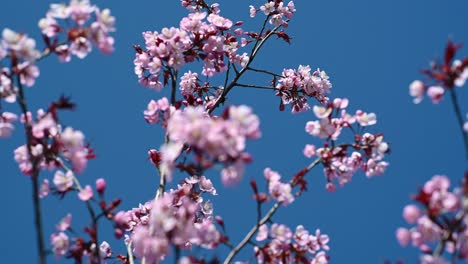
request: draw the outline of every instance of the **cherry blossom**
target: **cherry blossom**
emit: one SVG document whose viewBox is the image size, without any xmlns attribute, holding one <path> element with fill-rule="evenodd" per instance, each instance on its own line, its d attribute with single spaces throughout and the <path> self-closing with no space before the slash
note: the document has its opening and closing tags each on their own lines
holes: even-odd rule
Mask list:
<svg viewBox="0 0 468 264">
<path fill-rule="evenodd" d="M 269 229 L 267 225 L 262 225 L 255 239 L 260 242 L 265 241 L 267 242 L 263 245 L 254 247 L 255 254 L 259 263 L 328 263 L 329 257 L 324 253 L 330 249 L 328 245 L 329 239 L 328 235 L 321 234 L 320 230 L 316 230 L 315 235 L 310 234 L 302 225 L 297 226 L 294 233 L 286 226 L 281 224 L 273 223 Z"/>
<path fill-rule="evenodd" d="M 439 103 L 442 99 L 447 90 L 451 90 L 463 86 L 468 78 L 468 58 L 464 58 L 463 60 L 454 59 L 457 51 L 461 48 L 461 45 L 455 44 L 451 41 L 449 41 L 446 46 L 444 60 L 441 62 L 432 62 L 430 69 L 424 69 L 423 73 L 430 79 L 426 81 L 416 80 L 411 83 L 409 89 L 410 96 L 414 97 L 413 102 L 417 104 L 422 101 L 425 91 L 434 104 Z"/>
<path fill-rule="evenodd" d="M 47 42 L 52 52 L 58 55 L 60 62 L 67 62 L 71 60 L 71 55 L 74 55 L 81 59 L 87 56 L 92 50 L 93 45 L 97 46 L 100 51 L 106 54 L 113 52 L 114 38 L 109 35 L 114 31 L 115 18 L 110 13 L 109 9 L 100 10 L 97 6 L 93 5 L 87 0 L 71 0 L 69 4 L 51 4 L 46 16 L 39 21 L 38 25 L 44 35 L 48 38 Z M 62 44 L 50 44 L 59 41 L 62 33 L 67 37 L 67 41 Z"/>
<path fill-rule="evenodd" d="M 7 112 L 3 112 L 0 116 L 0 138 L 3 138 L 10 137 L 12 132 L 14 129 L 14 127 L 12 123 L 17 120 L 17 115 L 13 113 Z"/>
<path fill-rule="evenodd" d="M 390 163 L 383 161 L 385 154 L 389 152 L 389 145 L 385 142 L 383 134 L 372 134 L 367 132 L 363 133 L 364 128 L 375 125 L 377 121 L 376 113 L 367 113 L 361 110 L 357 110 L 354 116 L 345 112 L 348 105 L 348 100 L 338 98 L 323 106 L 314 106 L 313 111 L 318 120 L 306 122 L 305 130 L 308 134 L 325 140 L 324 146 L 320 148 L 313 145 L 307 144 L 303 152 L 306 157 L 310 158 L 316 156 L 320 158 L 324 168 L 324 172 L 327 179 L 327 190 L 334 191 L 335 189 L 333 182 L 336 179 L 341 186 L 350 181 L 353 175 L 360 169 L 366 173 L 366 176 L 370 177 L 381 175 Z M 354 136 L 350 144 L 335 145 L 342 136 L 343 130 L 349 130 Z"/>
<path fill-rule="evenodd" d="M 401 246 L 406 246 L 410 244 L 420 249 L 422 254 L 421 259 L 421 263 L 444 263 L 443 258 L 439 258 L 431 254 L 437 250 L 430 247 L 437 243 L 444 243 L 446 246 L 439 249 L 436 254 L 442 256 L 444 250 L 450 254 L 455 254 L 458 259 L 468 260 L 468 250 L 466 243 L 468 237 L 468 233 L 466 229 L 466 216 L 460 218 L 460 211 L 464 210 L 462 206 L 463 194 L 459 189 L 450 190 L 451 183 L 447 176 L 441 175 L 435 175 L 428 181 L 424 185 L 419 192 L 414 198 L 422 207 L 412 204 L 406 206 L 403 211 L 403 216 L 407 223 L 414 226 L 410 228 L 398 228 L 396 234 L 397 238 Z M 468 178 L 465 177 L 464 186 Z"/>
<path fill-rule="evenodd" d="M 276 87 L 278 90 L 276 94 L 277 96 L 281 97 L 281 105 L 292 104 L 292 113 L 302 112 L 311 108 L 307 102 L 307 97 L 312 97 L 317 99 L 322 104 L 326 103 L 329 99 L 326 95 L 330 92 L 332 85 L 327 74 L 319 69 L 311 73 L 311 69 L 310 66 L 306 66 L 300 65 L 297 70 L 291 69 L 284 69 Z"/>
</svg>

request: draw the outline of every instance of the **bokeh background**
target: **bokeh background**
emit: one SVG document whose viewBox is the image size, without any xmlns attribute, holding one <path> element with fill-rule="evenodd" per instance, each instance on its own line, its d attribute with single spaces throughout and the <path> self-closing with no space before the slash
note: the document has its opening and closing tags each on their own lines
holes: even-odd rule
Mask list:
<svg viewBox="0 0 468 264">
<path fill-rule="evenodd" d="M 468 2 L 464 0 L 439 1 L 435 0 L 391 1 L 357 0 L 300 1 L 296 3 L 297 11 L 287 31 L 292 38 L 292 45 L 274 39 L 269 42 L 253 66 L 277 72 L 303 64 L 327 71 L 333 84 L 331 97 L 346 97 L 350 99 L 350 111 L 361 109 L 378 114 L 378 122 L 373 131 L 382 132 L 391 144 L 392 153 L 388 158 L 391 165 L 384 175 L 370 180 L 358 173 L 349 184 L 333 193 L 326 193 L 324 176 L 319 168 L 309 175 L 309 192 L 275 216 L 273 220 L 293 227 L 301 223 L 312 231 L 318 228 L 331 236 L 331 263 L 382 263 L 386 260 L 416 263 L 419 253 L 414 249 L 400 247 L 395 238 L 395 229 L 405 224 L 401 216 L 402 209 L 419 186 L 435 174 L 447 174 L 454 184 L 458 183 L 466 166 L 462 145 L 451 103 L 448 97 L 435 106 L 426 99 L 419 105 L 414 105 L 408 94 L 408 84 L 421 76 L 419 70 L 427 66 L 432 59 L 443 56 L 443 50 L 448 39 L 468 44 Z M 167 89 L 160 93 L 141 87 L 133 71 L 134 44 L 144 44 L 140 33 L 177 25 L 186 12 L 178 1 L 92 1 L 102 8 L 110 8 L 117 21 L 115 52 L 108 57 L 95 51 L 84 60 L 73 59 L 71 63 L 61 64 L 53 57 L 40 62 L 41 75 L 34 87 L 26 91 L 30 110 L 45 107 L 63 93 L 78 103 L 77 111 L 63 115 L 65 124 L 83 131 L 95 147 L 98 156 L 80 177 L 82 183 L 93 184 L 96 178 L 105 177 L 108 183 L 107 198 L 123 197 L 122 209 L 129 209 L 152 198 L 158 181 L 156 172 L 147 159 L 147 150 L 161 146 L 163 137 L 160 127 L 146 124 L 142 113 L 149 101 L 167 95 Z M 249 166 L 243 182 L 235 188 L 225 188 L 216 180 L 219 196 L 213 199 L 216 214 L 224 217 L 232 241 L 239 241 L 255 220 L 255 208 L 248 183 L 251 178 L 263 180 L 263 169 L 269 166 L 287 178 L 311 161 L 301 156 L 305 143 L 320 143 L 304 132 L 305 122 L 314 119 L 313 113 L 292 114 L 278 111 L 278 98 L 270 91 L 239 88 L 232 91 L 228 98 L 228 104 L 247 104 L 253 106 L 261 119 L 262 139 L 248 143 L 248 151 L 254 155 L 254 163 Z M 1 193 L 0 248 L 2 263 L 36 263 L 36 248 L 33 221 L 30 179 L 20 173 L 13 159 L 13 150 L 24 142 L 23 131 L 18 123 L 13 138 L 0 140 Z M 3 0 L 0 6 L 0 28 L 7 27 L 34 37 L 41 43 L 37 23 L 53 1 Z M 62 202 L 51 196 L 42 201 L 46 238 L 54 231 L 55 223 L 69 212 L 73 213 L 73 225 L 79 230 L 87 221 L 85 208 L 75 197 L 67 196 Z M 260 6 L 264 1 L 234 1 L 220 0 L 221 14 L 232 19 L 245 21 L 247 30 L 257 30 L 261 17 L 250 20 L 248 5 Z M 111 228 L 102 227 L 114 249 L 122 250 L 122 242 L 114 242 Z M 468 110 L 466 87 L 457 90 L 464 113 Z M 242 83 L 267 84 L 268 80 L 250 74 Z M 247 260 L 253 254 L 250 248 L 240 255 L 239 260 Z M 5 110 L 19 112 L 17 105 L 4 105 Z M 224 255 L 224 250 L 217 250 L 218 255 Z M 460 54 L 468 54 L 465 47 Z M 51 173 L 42 175 L 51 179 Z"/>
</svg>

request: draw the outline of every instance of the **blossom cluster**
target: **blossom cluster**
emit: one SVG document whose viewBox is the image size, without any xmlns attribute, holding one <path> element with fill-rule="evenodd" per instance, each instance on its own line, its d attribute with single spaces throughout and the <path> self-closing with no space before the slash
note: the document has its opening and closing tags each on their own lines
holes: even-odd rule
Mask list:
<svg viewBox="0 0 468 264">
<path fill-rule="evenodd" d="M 36 48 L 36 43 L 34 39 L 30 38 L 25 34 L 17 33 L 10 29 L 6 28 L 2 32 L 2 38 L 0 41 L 0 63 L 4 59 L 10 59 L 11 63 L 5 62 L 5 65 L 12 65 L 11 69 L 5 67 L 0 69 L 0 98 L 11 103 L 16 101 L 17 88 L 15 87 L 13 79 L 13 74 L 17 74 L 19 76 L 21 84 L 30 87 L 34 85 L 36 79 L 39 75 L 39 68 L 34 63 L 42 55 Z"/>
<path fill-rule="evenodd" d="M 72 258 L 81 263 L 83 257 L 88 257 L 91 259 L 93 259 L 95 255 L 95 251 L 98 250 L 98 256 L 104 261 L 112 256 L 112 251 L 110 246 L 108 242 L 102 241 L 98 249 L 96 249 L 96 245 L 92 243 L 87 243 L 81 238 L 75 239 L 71 239 L 67 231 L 71 231 L 71 227 L 72 215 L 68 214 L 56 225 L 56 233 L 51 234 L 50 238 L 50 242 L 52 246 L 52 251 L 56 257 L 61 257 L 65 256 L 69 258 Z M 93 261 L 89 263 L 96 263 L 96 261 Z"/>
<path fill-rule="evenodd" d="M 289 19 L 291 19 L 296 9 L 293 1 L 289 1 L 287 5 L 282 1 L 270 1 L 261 6 L 257 9 L 251 5 L 249 6 L 250 10 L 250 17 L 255 17 L 258 11 L 263 12 L 266 16 L 270 17 L 269 21 L 270 25 L 287 27 Z"/>
<path fill-rule="evenodd" d="M 57 122 L 56 117 L 51 111 L 38 110 L 36 120 L 32 120 L 32 115 L 29 111 L 26 118 L 23 114 L 20 120 L 24 123 L 27 119 L 32 127 L 32 142 L 29 143 L 31 148 L 30 154 L 26 144 L 19 147 L 14 151 L 14 157 L 19 166 L 20 170 L 27 175 L 31 175 L 33 168 L 30 155 L 31 153 L 35 161 L 37 159 L 38 169 L 52 169 L 61 168 L 61 164 L 57 161 L 60 157 L 71 163 L 74 171 L 80 173 L 85 169 L 88 160 L 94 157 L 92 151 L 85 143 L 85 138 L 83 133 L 70 127 L 63 129 Z"/>
<path fill-rule="evenodd" d="M 106 54 L 113 52 L 114 38 L 110 36 L 110 33 L 115 31 L 114 25 L 116 20 L 110 13 L 109 9 L 100 10 L 97 6 L 93 5 L 87 0 L 72 0 L 67 4 L 51 4 L 46 16 L 39 21 L 38 25 L 46 39 L 47 48 L 52 52 L 58 55 L 59 60 L 63 62 L 67 62 L 71 60 L 71 55 L 74 55 L 81 59 L 87 56 L 92 49 L 93 43 L 102 52 Z M 59 43 L 61 34 L 65 34 L 66 40 Z"/>
<path fill-rule="evenodd" d="M 319 69 L 311 73 L 311 69 L 310 66 L 306 66 L 300 65 L 297 70 L 293 69 L 284 69 L 276 87 L 277 91 L 276 95 L 281 97 L 280 109 L 283 110 L 285 104 L 292 104 L 292 113 L 303 112 L 311 108 L 307 102 L 307 97 L 312 97 L 317 99 L 320 103 L 324 104 L 330 99 L 325 95 L 331 92 L 330 91 L 332 85 L 327 74 Z"/>
<path fill-rule="evenodd" d="M 349 103 L 347 99 L 341 99 L 337 98 L 325 106 L 314 106 L 313 111 L 315 115 L 319 120 L 306 122 L 305 131 L 311 135 L 325 140 L 324 147 L 318 148 L 314 145 L 307 144 L 304 149 L 304 155 L 309 158 L 316 156 L 321 160 L 327 180 L 327 190 L 334 191 L 336 187 L 333 181 L 337 180 L 340 185 L 343 185 L 351 180 L 352 176 L 360 169 L 369 177 L 380 175 L 384 172 L 389 163 L 383 160 L 386 153 L 390 151 L 388 144 L 383 140 L 384 136 L 381 134 L 372 134 L 364 131 L 366 127 L 376 124 L 377 121 L 375 113 L 367 113 L 359 110 L 353 115 L 347 113 L 346 109 Z M 337 145 L 337 142 L 344 129 L 351 131 L 354 136 L 354 143 Z"/>
<path fill-rule="evenodd" d="M 237 182 L 241 179 L 245 163 L 250 161 L 250 156 L 245 152 L 246 142 L 247 139 L 256 139 L 260 137 L 259 120 L 249 107 L 242 105 L 240 106 L 232 106 L 226 109 L 221 117 L 212 117 L 208 115 L 202 107 L 193 107 L 189 106 L 182 110 L 180 109 L 175 111 L 168 120 L 167 131 L 171 142 L 163 146 L 161 150 L 162 154 L 162 166 L 166 168 L 169 174 L 171 170 L 175 166 L 174 162 L 181 152 L 184 144 L 188 146 L 193 150 L 199 161 L 206 160 L 226 165 L 221 174 L 222 180 L 225 185 L 231 185 Z"/>
<path fill-rule="evenodd" d="M 258 263 L 285 263 L 300 263 L 323 264 L 327 264 L 329 259 L 325 252 L 329 250 L 329 246 L 328 245 L 329 239 L 328 235 L 322 234 L 317 228 L 315 235 L 311 234 L 301 225 L 297 226 L 294 233 L 286 226 L 281 224 L 273 223 L 270 228 L 266 225 L 261 225 L 255 239 L 260 242 L 267 240 L 267 243 L 261 246 L 255 246 L 254 248 Z"/>
<path fill-rule="evenodd" d="M 237 52 L 238 48 L 241 47 L 240 40 L 237 39 L 238 35 L 243 34 L 242 30 L 229 31 L 235 24 L 230 20 L 221 16 L 218 9 L 212 8 L 210 14 L 203 12 L 196 12 L 190 13 L 180 21 L 180 27 L 163 28 L 160 32 L 152 32 L 148 31 L 143 33 L 143 37 L 145 40 L 145 49 L 135 46 L 137 52 L 134 61 L 135 69 L 135 73 L 138 77 L 141 84 L 147 87 L 159 90 L 166 84 L 169 75 L 174 74 L 171 69 L 177 71 L 184 65 L 197 59 L 203 61 L 203 67 L 202 74 L 205 76 L 212 76 L 216 73 L 224 72 L 227 68 L 225 59 L 240 65 L 244 65 L 248 60 L 247 53 L 239 54 Z M 164 78 L 164 84 L 160 79 L 161 74 Z"/>
<path fill-rule="evenodd" d="M 270 169 L 271 168 L 264 168 L 264 175 L 267 180 L 268 184 L 268 188 L 270 196 L 285 206 L 293 202 L 295 198 L 292 192 L 292 187 L 289 183 L 285 183 L 280 181 L 281 177 L 279 173 Z"/>
<path fill-rule="evenodd" d="M 468 177 L 465 177 L 464 189 L 456 189 L 450 190 L 450 181 L 446 176 L 440 175 L 435 175 L 428 181 L 424 185 L 419 192 L 414 198 L 422 207 L 412 204 L 406 206 L 403 211 L 403 217 L 407 223 L 414 226 L 410 228 L 398 228 L 396 235 L 399 242 L 402 246 L 406 246 L 410 244 L 420 249 L 423 254 L 421 258 L 421 263 L 450 263 L 441 257 L 436 257 L 436 255 L 442 256 L 443 252 L 438 252 L 433 256 L 434 251 L 431 246 L 436 243 L 443 243 L 445 251 L 453 256 L 457 259 L 468 261 L 468 218 L 464 212 L 466 205 L 466 196 L 468 192 L 466 181 Z"/>
<path fill-rule="evenodd" d="M 151 124 L 157 124 L 160 120 L 164 127 L 170 115 L 170 107 L 171 109 L 168 99 L 165 97 L 162 98 L 156 101 L 155 100 L 151 100 L 148 104 L 147 108 L 144 112 L 144 117 L 147 122 Z"/>
<path fill-rule="evenodd" d="M 121 236 L 124 231 L 130 231 L 131 235 L 127 238 L 127 242 L 132 241 L 135 255 L 140 258 L 145 258 L 147 263 L 158 263 L 164 259 L 170 252 L 171 245 L 175 245 L 180 249 L 188 249 L 195 245 L 205 248 L 214 248 L 220 243 L 221 236 L 213 222 L 213 208 L 211 202 L 203 200 L 202 194 L 207 193 L 215 195 L 216 191 L 211 182 L 203 176 L 187 178 L 179 185 L 177 189 L 169 191 L 159 198 L 126 212 L 120 212 L 115 217 L 116 227 L 116 235 Z"/>
<path fill-rule="evenodd" d="M 456 53 L 461 47 L 461 45 L 456 45 L 450 41 L 449 41 L 446 47 L 444 61 L 440 63 L 432 62 L 431 67 L 422 71 L 427 76 L 429 80 L 425 82 L 418 80 L 413 81 L 410 85 L 409 90 L 410 95 L 414 97 L 413 102 L 417 104 L 422 101 L 425 93 L 432 101 L 435 104 L 439 103 L 442 99 L 446 91 L 454 88 L 463 86 L 468 78 L 468 58 L 464 58 L 463 60 L 454 60 Z"/>
</svg>

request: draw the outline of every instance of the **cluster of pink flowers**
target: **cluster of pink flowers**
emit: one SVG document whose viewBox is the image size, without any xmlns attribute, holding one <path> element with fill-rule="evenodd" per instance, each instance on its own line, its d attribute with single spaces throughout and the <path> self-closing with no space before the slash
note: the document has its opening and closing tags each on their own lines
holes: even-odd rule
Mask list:
<svg viewBox="0 0 468 264">
<path fill-rule="evenodd" d="M 366 127 L 374 125 L 377 122 L 375 113 L 368 113 L 358 110 L 353 116 L 347 113 L 348 100 L 336 98 L 333 102 L 329 103 L 325 106 L 314 106 L 313 111 L 316 117 L 321 120 L 307 122 L 305 129 L 310 135 L 326 140 L 322 148 L 317 148 L 313 145 L 307 144 L 304 149 L 304 155 L 309 158 L 315 156 L 319 157 L 324 167 L 324 172 L 328 181 L 327 188 L 330 191 L 334 191 L 336 187 L 333 182 L 336 179 L 341 186 L 350 181 L 354 173 L 359 169 L 365 172 L 366 176 L 370 177 L 382 174 L 389 164 L 384 160 L 384 155 L 390 151 L 388 144 L 383 139 L 383 134 L 362 133 Z M 349 129 L 354 136 L 354 143 L 337 145 L 336 143 L 345 128 Z M 349 155 L 349 149 L 353 150 Z"/>
<path fill-rule="evenodd" d="M 127 242 L 132 241 L 135 255 L 140 258 L 145 258 L 147 263 L 158 263 L 164 259 L 170 252 L 171 245 L 174 245 L 181 249 L 188 249 L 195 245 L 205 248 L 214 248 L 220 243 L 221 236 L 213 222 L 213 208 L 211 202 L 203 200 L 202 194 L 205 193 L 216 195 L 216 191 L 211 182 L 203 176 L 187 178 L 176 189 L 168 192 L 158 199 L 145 204 L 126 212 L 120 212 L 115 216 L 116 228 L 116 236 L 121 237 L 124 231 L 130 231 L 131 235 L 127 238 Z"/>
<path fill-rule="evenodd" d="M 325 252 L 329 250 L 329 246 L 328 245 L 329 239 L 328 235 L 323 234 L 317 229 L 314 236 L 301 225 L 297 226 L 294 234 L 287 226 L 274 223 L 269 229 L 267 225 L 261 225 L 256 237 L 257 242 L 268 240 L 268 242 L 261 246 L 254 246 L 255 254 L 259 263 L 265 263 L 269 264 L 274 263 L 300 263 L 323 264 L 327 264 L 329 259 Z"/>
<path fill-rule="evenodd" d="M 278 90 L 276 94 L 277 96 L 281 97 L 280 109 L 283 110 L 285 104 L 292 104 L 292 113 L 302 112 L 311 109 L 307 102 L 307 97 L 313 97 L 323 104 L 327 102 L 329 98 L 325 96 L 330 92 L 332 85 L 327 74 L 319 69 L 311 73 L 311 69 L 310 66 L 306 66 L 300 65 L 298 69 L 284 69 L 282 73 L 283 77 L 279 79 L 276 87 Z"/>
<path fill-rule="evenodd" d="M 84 58 L 92 49 L 93 44 L 97 46 L 101 52 L 107 54 L 113 51 L 114 38 L 109 35 L 114 31 L 115 18 L 110 13 L 109 9 L 100 10 L 97 6 L 93 5 L 87 0 L 71 0 L 69 4 L 51 4 L 45 18 L 41 19 L 38 24 L 43 34 L 46 38 L 46 43 L 51 52 L 57 54 L 60 61 L 67 62 L 71 60 L 71 55 L 75 55 L 79 58 Z M 61 33 L 65 35 L 66 39 L 62 44 L 59 39 Z"/>
<path fill-rule="evenodd" d="M 450 192 L 450 181 L 446 176 L 436 175 L 425 184 L 414 198 L 418 202 L 424 207 L 422 209 L 414 204 L 407 205 L 403 211 L 403 217 L 407 223 L 415 226 L 409 229 L 405 228 L 398 228 L 396 235 L 399 242 L 402 246 L 406 246 L 411 243 L 414 247 L 418 247 L 423 254 L 421 259 L 421 263 L 450 263 L 441 257 L 437 257 L 432 256 L 434 252 L 431 246 L 435 243 L 444 243 L 446 252 L 452 255 L 455 254 L 457 259 L 468 261 L 468 230 L 467 228 L 468 218 L 463 211 L 463 202 L 468 192 L 467 184 L 468 176 L 466 177 L 463 189 L 455 189 Z M 439 251 L 436 255 L 441 255 L 444 253 Z M 435 262 L 436 258 L 439 262 Z"/>
<path fill-rule="evenodd" d="M 56 257 L 61 257 L 65 256 L 69 258 L 75 258 L 75 261 L 79 259 L 80 263 L 83 256 L 88 256 L 91 260 L 93 257 L 93 253 L 96 249 L 96 245 L 91 245 L 87 246 L 82 239 L 73 240 L 67 235 L 66 231 L 71 230 L 71 225 L 72 215 L 68 213 L 56 226 L 57 233 L 51 234 L 50 238 L 50 242 L 52 245 L 52 251 Z M 99 245 L 99 254 L 100 258 L 104 261 L 112 256 L 112 251 L 108 242 L 104 241 Z M 89 263 L 97 263 L 92 261 Z"/>
<path fill-rule="evenodd" d="M 270 1 L 261 6 L 257 10 L 254 6 L 250 5 L 250 17 L 255 17 L 258 11 L 263 12 L 266 16 L 270 17 L 269 23 L 275 26 L 279 26 L 288 27 L 288 20 L 291 19 L 295 11 L 296 11 L 295 6 L 293 1 L 290 1 L 286 6 L 282 0 L 279 1 Z"/>
<path fill-rule="evenodd" d="M 423 70 L 423 73 L 428 77 L 431 84 L 418 80 L 413 81 L 410 85 L 409 90 L 410 95 L 414 98 L 413 102 L 417 104 L 421 102 L 425 94 L 425 92 L 435 105 L 442 100 L 446 90 L 452 89 L 463 86 L 468 78 L 468 58 L 464 58 L 463 60 L 454 60 L 457 50 L 461 48 L 461 45 L 456 45 L 449 41 L 445 51 L 444 61 L 440 63 L 432 62 L 431 68 Z"/>
<path fill-rule="evenodd" d="M 199 81 L 197 73 L 192 73 L 191 71 L 187 71 L 189 72 L 184 73 L 179 84 L 179 89 L 180 89 L 183 96 L 186 96 L 192 94 L 198 90 L 201 86 L 198 81 Z"/>
<path fill-rule="evenodd" d="M 21 84 L 30 87 L 34 85 L 36 79 L 39 75 L 39 68 L 34 63 L 41 55 L 39 51 L 36 48 L 36 44 L 35 40 L 30 38 L 25 34 L 21 34 L 13 31 L 7 28 L 5 28 L 2 33 L 2 38 L 0 42 L 0 60 L 7 58 L 12 61 L 7 64 L 11 64 L 14 66 L 11 70 L 7 68 L 0 68 L 0 97 L 8 102 L 14 102 L 16 99 L 16 89 L 12 78 L 12 74 L 19 74 Z"/>
<path fill-rule="evenodd" d="M 32 126 L 32 130 L 33 142 L 30 142 L 31 146 L 32 154 L 38 161 L 39 169 L 53 169 L 62 167 L 57 161 L 57 158 L 63 158 L 71 163 L 74 171 L 81 173 L 86 167 L 88 159 L 93 157 L 92 152 L 84 142 L 84 136 L 82 132 L 69 127 L 62 130 L 58 124 L 52 112 L 46 112 L 40 108 L 37 114 L 37 119 L 33 122 L 31 113 L 28 113 L 28 119 Z M 24 174 L 29 175 L 32 173 L 33 166 L 30 159 L 28 149 L 26 145 L 22 145 L 14 151 L 14 157 L 20 169 Z M 24 123 L 26 119 L 23 115 L 20 120 Z"/>
<path fill-rule="evenodd" d="M 138 77 L 141 84 L 147 87 L 159 90 L 166 84 L 169 77 L 172 73 L 170 69 L 177 70 L 187 63 L 192 62 L 196 59 L 203 60 L 203 65 L 202 74 L 205 76 L 212 76 L 216 73 L 224 72 L 227 69 L 225 59 L 226 58 L 233 63 L 245 66 L 248 61 L 247 53 L 239 54 L 236 52 L 241 45 L 236 37 L 244 32 L 240 29 L 236 29 L 232 34 L 230 31 L 234 24 L 231 20 L 223 17 L 219 14 L 219 9 L 212 7 L 208 16 L 206 12 L 195 11 L 180 20 L 180 28 L 164 28 L 159 32 L 144 32 L 143 37 L 145 40 L 145 49 L 135 46 L 137 52 L 134 60 L 135 72 Z M 160 79 L 160 75 L 164 76 L 164 84 Z M 189 2 L 186 6 L 191 6 Z M 240 41 L 245 44 L 245 40 Z"/>
<path fill-rule="evenodd" d="M 199 161 L 207 158 L 208 161 L 222 163 L 226 166 L 221 173 L 223 183 L 227 185 L 231 185 L 237 182 L 241 179 L 245 163 L 250 161 L 250 156 L 244 152 L 246 139 L 256 139 L 260 137 L 259 120 L 249 107 L 243 106 L 232 106 L 226 109 L 221 117 L 212 117 L 208 115 L 202 107 L 187 107 L 183 110 L 176 110 L 171 116 L 168 122 L 167 131 L 170 139 L 172 143 L 166 145 L 161 149 L 162 155 L 163 165 L 168 168 L 173 168 L 175 159 L 180 155 L 183 143 L 193 149 Z"/>
<path fill-rule="evenodd" d="M 155 124 L 161 121 L 162 125 L 165 126 L 170 114 L 171 105 L 166 97 L 164 97 L 156 101 L 152 100 L 148 103 L 147 110 L 144 111 L 145 119 L 148 123 L 153 124 Z"/>
<path fill-rule="evenodd" d="M 294 196 L 292 193 L 292 186 L 288 183 L 284 183 L 280 181 L 281 177 L 279 173 L 270 169 L 271 168 L 265 168 L 264 175 L 267 180 L 269 193 L 271 197 L 281 203 L 285 206 L 288 205 L 294 201 Z"/>
</svg>

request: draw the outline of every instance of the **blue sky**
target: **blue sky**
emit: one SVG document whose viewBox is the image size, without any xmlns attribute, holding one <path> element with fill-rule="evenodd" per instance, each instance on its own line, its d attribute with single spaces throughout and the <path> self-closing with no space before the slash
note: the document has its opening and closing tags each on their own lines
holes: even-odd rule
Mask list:
<svg viewBox="0 0 468 264">
<path fill-rule="evenodd" d="M 404 224 L 401 213 L 411 194 L 434 174 L 447 174 L 455 184 L 460 180 L 466 165 L 460 136 L 448 97 L 438 105 L 432 105 L 427 98 L 419 105 L 413 105 L 408 93 L 408 83 L 422 76 L 418 72 L 434 58 L 442 56 L 445 43 L 449 38 L 468 45 L 468 36 L 466 31 L 468 2 L 461 0 L 443 1 L 428 0 L 413 1 L 399 0 L 389 1 L 355 0 L 296 1 L 297 12 L 286 31 L 293 37 L 291 46 L 276 39 L 270 42 L 253 66 L 277 72 L 304 64 L 327 71 L 333 84 L 331 97 L 346 97 L 350 99 L 350 110 L 361 109 L 378 114 L 378 123 L 374 131 L 383 132 L 393 151 L 388 159 L 391 165 L 383 176 L 369 180 L 362 174 L 356 174 L 351 183 L 331 194 L 324 190 L 325 180 L 321 170 L 314 170 L 309 177 L 309 192 L 290 206 L 279 212 L 274 220 L 294 227 L 300 223 L 310 230 L 320 229 L 331 236 L 331 263 L 382 263 L 384 259 L 396 260 L 401 259 L 408 263 L 416 263 L 417 253 L 415 249 L 402 249 L 395 240 L 394 229 Z M 77 111 L 63 115 L 66 124 L 83 131 L 96 148 L 98 158 L 92 161 L 80 180 L 91 185 L 97 177 L 105 177 L 108 182 L 109 197 L 123 197 L 122 209 L 128 209 L 150 199 L 157 185 L 156 174 L 146 155 L 148 148 L 159 148 L 163 139 L 160 127 L 147 125 L 142 114 L 149 100 L 159 98 L 168 92 L 158 93 L 139 86 L 133 71 L 133 44 L 143 44 L 141 32 L 177 25 L 186 12 L 177 1 L 92 1 L 102 8 L 109 7 L 116 18 L 116 51 L 110 57 L 94 52 L 84 60 L 73 59 L 71 63 L 59 64 L 54 57 L 40 62 L 41 75 L 33 88 L 26 90 L 30 109 L 42 108 L 62 94 L 70 95 L 78 105 Z M 288 111 L 278 112 L 278 100 L 272 91 L 233 89 L 228 103 L 252 105 L 261 119 L 262 139 L 248 144 L 248 151 L 254 155 L 254 163 L 248 167 L 244 181 L 235 189 L 225 189 L 218 183 L 219 196 L 215 200 L 215 214 L 224 216 L 232 241 L 238 241 L 255 221 L 255 206 L 250 199 L 249 178 L 261 179 L 263 168 L 270 167 L 287 177 L 309 163 L 301 154 L 304 144 L 320 142 L 305 133 L 305 122 L 316 119 L 311 112 L 294 115 Z M 30 181 L 20 173 L 13 159 L 13 150 L 25 141 L 19 125 L 12 139 L 0 140 L 0 162 L 2 169 L 3 190 L 0 195 L 3 206 L 0 248 L 4 263 L 34 263 L 36 257 Z M 0 9 L 0 27 L 27 33 L 39 40 L 38 20 L 43 17 L 51 1 L 4 0 Z M 84 212 L 84 207 L 69 196 L 61 203 L 49 196 L 43 203 L 46 234 L 53 232 L 55 223 L 69 211 L 75 214 L 74 224 L 86 223 L 79 215 Z M 223 15 L 235 21 L 243 19 L 250 28 L 261 20 L 251 22 L 248 16 L 248 4 L 259 6 L 263 1 L 223 1 L 219 2 Z M 468 92 L 463 88 L 458 90 L 461 106 L 466 114 Z M 257 80 L 254 75 L 248 75 L 244 82 Z M 468 54 L 468 48 L 463 48 L 460 54 Z M 15 105 L 5 110 L 18 111 Z"/>
</svg>

